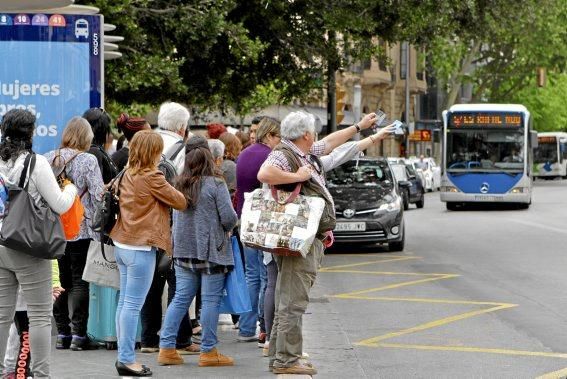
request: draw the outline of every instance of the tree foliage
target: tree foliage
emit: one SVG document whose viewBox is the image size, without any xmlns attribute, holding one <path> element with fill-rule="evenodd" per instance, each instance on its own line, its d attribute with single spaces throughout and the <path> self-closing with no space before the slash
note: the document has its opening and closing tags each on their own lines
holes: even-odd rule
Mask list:
<svg viewBox="0 0 567 379">
<path fill-rule="evenodd" d="M 501 12 L 516 0 L 470 0 L 464 1 L 442 0 L 247 0 L 82 0 L 76 2 L 97 6 L 105 16 L 105 22 L 117 25 L 116 34 L 124 36 L 126 41 L 120 43 L 123 59 L 106 62 L 106 96 L 116 104 L 136 107 L 140 104 L 154 104 L 171 99 L 203 107 L 231 108 L 241 114 L 272 100 L 280 103 L 306 98 L 325 87 L 329 66 L 332 71 L 344 69 L 357 60 L 381 55 L 377 37 L 390 42 L 407 41 L 417 44 L 425 44 L 445 38 L 459 36 L 464 43 L 451 45 L 456 51 L 450 52 L 447 71 L 458 65 L 458 57 L 466 53 L 469 40 L 462 36 L 473 36 L 485 27 L 477 22 L 488 15 L 496 21 L 498 13 L 492 12 L 494 3 L 503 4 L 497 9 Z"/>
<path fill-rule="evenodd" d="M 564 72 L 567 59 L 567 3 L 563 0 L 500 0 L 487 2 L 478 0 L 463 3 L 476 4 L 469 13 L 473 25 L 464 29 L 455 28 L 451 35 L 439 37 L 430 44 L 430 58 L 433 63 L 436 75 L 444 84 L 448 94 L 446 108 L 454 103 L 463 83 L 473 83 L 473 101 L 509 102 L 516 92 L 520 91 L 532 83 L 537 67 L 545 67 L 552 72 Z"/>
</svg>

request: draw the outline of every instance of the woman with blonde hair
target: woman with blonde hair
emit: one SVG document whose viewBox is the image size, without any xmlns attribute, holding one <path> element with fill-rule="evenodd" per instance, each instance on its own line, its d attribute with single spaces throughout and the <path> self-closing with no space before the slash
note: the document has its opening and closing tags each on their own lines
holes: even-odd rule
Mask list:
<svg viewBox="0 0 567 379">
<path fill-rule="evenodd" d="M 89 314 L 89 283 L 81 279 L 86 263 L 87 254 L 91 240 L 98 240 L 97 234 L 93 231 L 88 220 L 92 219 L 95 209 L 95 205 L 100 198 L 103 188 L 103 182 L 102 175 L 95 156 L 87 152 L 91 145 L 93 138 L 93 131 L 87 120 L 81 117 L 73 117 L 67 124 L 63 132 L 61 144 L 59 149 L 46 153 L 45 156 L 57 173 L 71 180 L 77 187 L 84 210 L 84 217 L 77 237 L 67 242 L 65 255 L 58 259 L 59 269 L 59 278 L 65 291 L 54 303 L 54 315 L 58 333 L 56 345 L 57 349 L 70 349 L 77 351 L 96 349 L 98 345 L 92 342 L 87 335 L 87 326 Z"/>
<path fill-rule="evenodd" d="M 163 140 L 160 135 L 150 130 L 136 132 L 130 143 L 128 166 L 126 172 L 114 182 L 114 189 L 120 191 L 120 211 L 118 219 L 110 234 L 115 246 L 115 255 L 120 273 L 120 294 L 116 317 L 116 326 L 118 341 L 118 359 L 115 366 L 120 376 L 151 376 L 152 372 L 149 368 L 136 362 L 134 349 L 137 327 L 141 309 L 152 282 L 155 266 L 156 249 L 162 249 L 171 256 L 172 250 L 169 208 L 184 210 L 187 205 L 185 196 L 167 183 L 163 173 L 157 169 L 163 149 Z"/>
</svg>

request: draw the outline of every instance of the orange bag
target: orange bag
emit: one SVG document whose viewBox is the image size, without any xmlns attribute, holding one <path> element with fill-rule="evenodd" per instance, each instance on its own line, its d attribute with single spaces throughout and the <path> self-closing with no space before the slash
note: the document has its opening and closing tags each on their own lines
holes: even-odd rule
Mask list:
<svg viewBox="0 0 567 379">
<path fill-rule="evenodd" d="M 67 240 L 71 240 L 75 239 L 78 235 L 80 231 L 80 227 L 84 216 L 84 208 L 81 202 L 81 198 L 76 194 L 73 204 L 69 210 L 63 214 L 60 215 L 64 233 Z"/>
<path fill-rule="evenodd" d="M 82 196 L 88 191 L 86 189 L 80 196 L 76 195 L 72 206 L 68 211 L 60 215 L 60 217 L 66 240 L 74 240 L 79 234 L 84 215 L 84 208 L 81 201 Z M 68 161 L 61 165 L 62 158 L 59 150 L 56 156 L 55 156 L 51 165 L 61 171 L 56 175 L 61 188 L 63 189 L 66 185 L 72 183 L 70 179 L 67 177 L 65 169 L 67 165 L 81 153 L 79 152 L 70 158 Z"/>
</svg>

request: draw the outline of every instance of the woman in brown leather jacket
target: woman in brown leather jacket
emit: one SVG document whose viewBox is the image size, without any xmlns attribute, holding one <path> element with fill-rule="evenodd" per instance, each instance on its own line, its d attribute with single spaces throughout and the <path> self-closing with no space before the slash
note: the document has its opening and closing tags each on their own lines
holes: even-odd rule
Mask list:
<svg viewBox="0 0 567 379">
<path fill-rule="evenodd" d="M 172 252 L 169 207 L 183 211 L 187 206 L 185 196 L 167 183 L 163 174 L 157 168 L 163 148 L 163 141 L 160 135 L 152 131 L 139 131 L 133 138 L 130 144 L 130 152 L 127 170 L 117 182 L 120 187 L 120 212 L 117 222 L 110 235 L 115 245 L 115 255 L 120 273 L 120 294 L 116 317 L 116 326 L 118 341 L 118 358 L 116 365 L 119 375 L 136 376 L 151 376 L 152 372 L 149 368 L 136 362 L 134 349 L 136 333 L 140 312 L 151 284 L 155 266 L 155 249 L 164 249 L 170 256 Z"/>
</svg>

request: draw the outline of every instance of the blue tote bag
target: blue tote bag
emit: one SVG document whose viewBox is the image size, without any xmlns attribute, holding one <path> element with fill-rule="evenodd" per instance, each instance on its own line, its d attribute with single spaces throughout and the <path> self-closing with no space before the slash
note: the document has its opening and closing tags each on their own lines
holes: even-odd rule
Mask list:
<svg viewBox="0 0 567 379">
<path fill-rule="evenodd" d="M 220 304 L 219 313 L 234 314 L 243 314 L 251 311 L 251 304 L 243 266 L 239 246 L 237 239 L 233 236 L 231 238 L 232 248 L 234 259 L 234 269 L 228 273 L 225 280 L 225 288 L 223 292 L 223 296 Z"/>
</svg>

